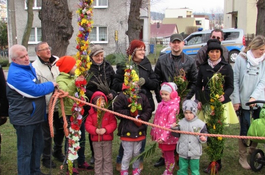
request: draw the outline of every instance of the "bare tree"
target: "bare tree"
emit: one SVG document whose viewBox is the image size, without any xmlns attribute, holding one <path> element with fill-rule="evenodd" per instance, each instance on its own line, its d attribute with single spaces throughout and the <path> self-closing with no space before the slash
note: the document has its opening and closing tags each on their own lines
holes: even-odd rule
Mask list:
<svg viewBox="0 0 265 175">
<path fill-rule="evenodd" d="M 42 40 L 48 42 L 51 47 L 53 48 L 52 53 L 53 54 L 58 56 L 62 56 L 66 54 L 67 48 L 69 44 L 69 40 L 72 36 L 73 34 L 72 17 L 72 12 L 69 11 L 68 2 L 67 0 L 42 0 L 42 8 L 39 13 L 39 17 L 41 21 L 42 29 Z"/>
<path fill-rule="evenodd" d="M 128 35 L 129 41 L 130 42 L 134 39 L 139 39 L 140 35 L 140 32 L 142 28 L 142 26 L 140 18 L 140 9 L 142 5 L 142 0 L 131 0 L 130 5 L 130 9 L 128 21 L 128 31 L 125 33 Z"/>
<path fill-rule="evenodd" d="M 33 8 L 34 0 L 27 0 L 26 5 L 27 3 L 27 12 L 28 10 L 27 17 L 27 21 L 25 29 L 22 40 L 22 45 L 24 45 L 27 49 L 28 45 L 29 37 L 30 35 L 33 22 L 34 16 L 33 12 Z"/>
<path fill-rule="evenodd" d="M 256 35 L 261 35 L 265 36 L 265 27 L 264 29 L 265 21 L 265 17 L 264 19 L 265 13 L 265 0 L 257 0 L 257 15 L 256 30 Z"/>
</svg>

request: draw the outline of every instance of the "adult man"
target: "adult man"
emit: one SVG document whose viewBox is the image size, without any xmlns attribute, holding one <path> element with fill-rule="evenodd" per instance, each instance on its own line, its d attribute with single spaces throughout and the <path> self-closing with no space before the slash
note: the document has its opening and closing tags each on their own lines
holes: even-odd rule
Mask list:
<svg viewBox="0 0 265 175">
<path fill-rule="evenodd" d="M 32 64 L 36 71 L 37 76 L 41 83 L 42 82 L 52 81 L 56 82 L 56 78 L 59 74 L 59 70 L 57 66 L 56 67 L 56 63 L 59 58 L 51 55 L 51 46 L 50 48 L 47 42 L 41 42 L 36 45 L 35 50 L 37 57 L 37 58 Z M 55 129 L 53 155 L 56 158 L 61 162 L 63 162 L 65 157 L 62 153 L 62 145 L 64 137 L 63 124 L 60 120 L 57 109 L 53 114 L 54 118 L 54 127 Z M 42 158 L 42 165 L 48 168 L 55 168 L 56 164 L 52 161 L 51 160 L 51 153 L 52 139 L 50 135 L 50 132 L 48 120 L 45 120 L 42 125 L 43 134 L 44 140 L 44 146 Z M 48 116 L 48 106 L 52 93 L 49 94 L 45 96 L 46 104 L 46 112 Z"/>
<path fill-rule="evenodd" d="M 200 49 L 195 57 L 197 67 L 198 67 L 203 63 L 206 61 L 207 61 L 207 54 L 206 52 L 208 47 L 207 44 Z M 212 30 L 210 35 L 210 39 L 218 39 L 220 42 L 223 41 L 224 37 L 224 34 L 222 30 L 220 29 L 215 29 L 213 30 Z M 229 56 L 228 52 L 230 52 L 225 48 L 227 47 L 222 46 L 223 51 L 223 55 L 226 61 L 229 62 Z"/>
<path fill-rule="evenodd" d="M 190 90 L 186 97 L 187 99 L 191 99 L 195 92 L 196 87 L 197 71 L 196 64 L 194 59 L 184 54 L 182 50 L 184 46 L 183 37 L 179 34 L 172 34 L 170 38 L 170 42 L 171 52 L 160 56 L 156 64 L 155 68 L 155 72 L 158 76 L 160 83 L 166 82 L 170 82 L 174 81 L 174 77 L 178 75 L 179 75 L 179 71 L 182 69 L 185 71 L 187 80 L 189 81 L 188 88 Z M 153 166 L 158 167 L 164 165 L 164 159 L 160 157 L 159 161 Z M 159 103 L 159 99 L 157 98 L 157 99 Z"/>
<path fill-rule="evenodd" d="M 17 163 L 18 175 L 28 175 L 32 174 L 37 175 L 43 175 L 40 170 L 40 159 L 42 151 L 43 140 L 42 129 L 41 125 L 44 120 L 45 116 L 45 95 L 50 93 L 54 91 L 54 87 L 57 86 L 57 83 L 51 82 L 40 83 L 37 77 L 35 70 L 32 66 L 29 60 L 28 53 L 25 47 L 21 45 L 13 45 L 9 50 L 9 52 L 12 62 L 9 69 L 7 81 L 7 96 L 9 103 L 9 114 L 10 122 L 16 130 L 17 138 Z"/>
</svg>

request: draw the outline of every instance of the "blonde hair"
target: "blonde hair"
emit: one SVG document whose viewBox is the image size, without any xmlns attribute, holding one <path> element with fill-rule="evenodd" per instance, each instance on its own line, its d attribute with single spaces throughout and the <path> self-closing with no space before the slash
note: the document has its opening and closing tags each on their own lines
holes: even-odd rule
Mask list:
<svg viewBox="0 0 265 175">
<path fill-rule="evenodd" d="M 247 51 L 252 50 L 256 50 L 264 46 L 265 44 L 265 37 L 261 35 L 256 35 L 258 36 L 255 36 L 251 42 L 249 44 L 244 50 L 245 53 L 247 53 Z"/>
</svg>

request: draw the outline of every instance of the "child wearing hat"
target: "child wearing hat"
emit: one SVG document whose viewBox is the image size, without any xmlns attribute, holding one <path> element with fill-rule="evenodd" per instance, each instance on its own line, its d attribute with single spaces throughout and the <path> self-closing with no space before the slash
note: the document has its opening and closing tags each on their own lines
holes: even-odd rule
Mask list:
<svg viewBox="0 0 265 175">
<path fill-rule="evenodd" d="M 158 105 L 155 115 L 154 122 L 154 124 L 158 125 L 162 127 L 170 129 L 170 128 L 173 124 L 177 122 L 176 120 L 176 116 L 179 112 L 179 108 L 180 98 L 176 90 L 177 90 L 177 85 L 173 82 L 166 82 L 162 84 L 161 88 L 160 93 L 162 100 Z M 166 168 L 163 174 L 164 175 L 173 175 L 173 172 L 175 164 L 174 153 L 178 139 L 178 138 L 171 135 L 169 131 L 155 127 L 154 126 L 151 130 L 151 134 L 152 140 L 156 141 L 159 145 L 160 150 L 161 149 L 163 156 L 165 160 L 165 164 Z"/>
<path fill-rule="evenodd" d="M 200 174 L 199 167 L 199 161 L 200 157 L 202 154 L 202 143 L 204 143 L 207 141 L 207 137 L 203 136 L 193 135 L 184 134 L 180 134 L 180 136 L 177 145 L 177 152 L 179 155 L 179 169 L 177 173 L 179 175 L 184 175 L 188 174 L 188 166 L 190 169 L 192 174 Z M 179 124 L 180 128 L 181 131 L 205 133 L 207 133 L 207 129 L 205 123 L 198 119 L 197 114 L 197 106 L 198 106 L 196 102 L 192 100 L 186 100 L 185 102 L 184 100 L 182 107 L 185 118 L 181 119 L 178 124 Z M 172 125 L 176 127 L 176 124 Z"/>
<path fill-rule="evenodd" d="M 61 73 L 57 76 L 56 81 L 58 84 L 59 89 L 69 93 L 69 95 L 74 96 L 75 91 L 76 93 L 75 78 L 76 62 L 75 58 L 74 58 L 70 56 L 63 56 L 57 61 L 56 65 L 58 66 L 60 72 Z M 84 149 L 85 151 L 85 132 L 84 123 L 82 122 L 80 129 L 81 133 L 81 137 L 79 141 L 80 143 L 80 148 L 78 151 L 78 169 L 83 170 L 91 170 L 94 168 L 88 164 L 85 160 Z M 63 98 L 64 107 L 65 111 L 65 114 L 69 123 L 70 123 L 70 118 L 72 114 L 72 109 L 74 102 L 75 101 L 69 98 Z M 68 144 L 68 140 L 66 137 L 65 142 L 65 152 L 67 153 Z M 59 102 L 59 107 L 58 112 L 59 110 L 59 116 L 62 116 L 62 113 L 60 104 Z M 78 170 L 75 168 L 73 168 L 73 174 L 79 174 Z"/>
<path fill-rule="evenodd" d="M 112 157 L 112 147 L 113 133 L 115 130 L 117 126 L 117 122 L 115 117 L 114 114 L 109 113 L 93 107 L 91 107 L 89 111 L 89 115 L 86 120 L 85 124 L 85 128 L 88 133 L 90 134 L 90 138 L 91 138 L 94 150 L 94 154 L 95 162 L 94 169 L 95 175 L 99 175 L 108 174 L 110 175 L 113 174 Z M 100 107 L 104 107 L 105 103 L 109 102 L 108 101 L 106 96 L 103 92 L 97 91 L 92 95 L 90 102 Z M 102 116 L 99 116 L 101 112 Z"/>
<path fill-rule="evenodd" d="M 120 175 L 128 175 L 128 170 L 130 165 L 130 161 L 134 158 L 138 156 L 142 147 L 142 143 L 146 138 L 147 126 L 139 122 L 134 121 L 123 117 L 117 116 L 120 121 L 118 128 L 118 136 L 120 136 L 121 144 L 124 151 L 121 162 L 121 168 Z M 138 91 L 137 95 L 139 98 L 135 102 L 135 104 L 141 105 L 141 109 L 137 109 L 133 114 L 131 108 L 132 103 L 131 98 L 129 91 L 130 87 L 124 84 L 122 90 L 119 94 L 114 101 L 113 106 L 114 111 L 124 115 L 129 116 L 136 119 L 148 122 L 152 115 L 152 109 L 149 103 L 147 96 L 145 95 L 145 91 L 135 89 L 141 88 L 137 86 L 138 82 L 135 81 L 133 90 Z M 132 175 L 140 175 L 141 170 L 140 167 L 140 159 L 138 159 L 132 164 L 133 171 Z"/>
</svg>

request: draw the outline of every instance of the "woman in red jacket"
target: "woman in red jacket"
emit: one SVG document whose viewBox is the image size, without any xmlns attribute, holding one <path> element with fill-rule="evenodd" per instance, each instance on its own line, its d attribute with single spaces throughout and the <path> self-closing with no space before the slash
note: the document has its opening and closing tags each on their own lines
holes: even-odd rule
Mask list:
<svg viewBox="0 0 265 175">
<path fill-rule="evenodd" d="M 95 167 L 94 166 L 95 175 L 108 174 L 113 174 L 112 157 L 112 147 L 113 133 L 115 130 L 117 126 L 117 122 L 115 116 L 112 114 L 92 107 L 89 111 L 89 115 L 86 120 L 85 124 L 85 128 L 86 130 L 90 135 L 94 149 Z M 103 92 L 97 91 L 92 95 L 91 99 L 91 103 L 92 103 L 103 108 L 106 102 L 107 104 L 107 97 L 102 93 Z"/>
</svg>

